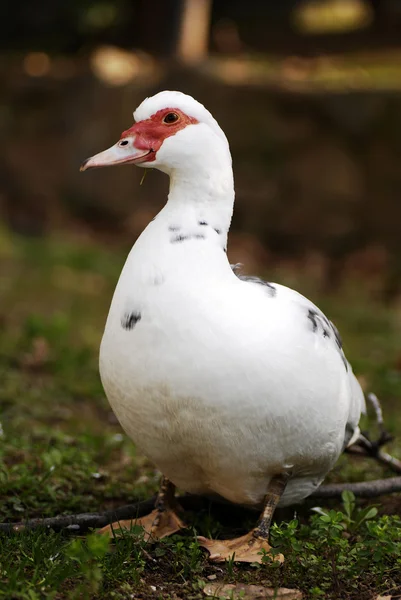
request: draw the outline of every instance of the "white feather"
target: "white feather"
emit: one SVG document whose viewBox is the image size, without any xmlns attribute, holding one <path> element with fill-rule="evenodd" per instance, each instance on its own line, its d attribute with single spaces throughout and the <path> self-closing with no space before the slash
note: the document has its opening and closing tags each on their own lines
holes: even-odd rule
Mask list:
<svg viewBox="0 0 401 600">
<path fill-rule="evenodd" d="M 142 451 L 178 486 L 188 492 L 218 494 L 233 502 L 254 505 L 261 504 L 271 477 L 285 469 L 293 473 L 281 504 L 298 501 L 307 496 L 320 484 L 357 428 L 364 400 L 360 387 L 340 351 L 332 330 L 324 334 L 324 320 L 315 328 L 307 314 L 317 308 L 297 292 L 276 283 L 274 297 L 264 285 L 241 280 L 233 273 L 224 251 L 233 208 L 234 195 L 231 159 L 225 137 L 209 112 L 195 100 L 177 92 L 163 92 L 144 101 L 134 114 L 138 121 L 165 107 L 177 107 L 200 121 L 165 140 L 152 166 L 170 173 L 171 181 L 168 203 L 135 243 L 122 272 L 112 302 L 101 347 L 100 366 L 102 381 L 109 400 L 124 429 Z M 122 327 L 123 316 L 132 313 L 141 316 L 132 330 Z"/>
</svg>

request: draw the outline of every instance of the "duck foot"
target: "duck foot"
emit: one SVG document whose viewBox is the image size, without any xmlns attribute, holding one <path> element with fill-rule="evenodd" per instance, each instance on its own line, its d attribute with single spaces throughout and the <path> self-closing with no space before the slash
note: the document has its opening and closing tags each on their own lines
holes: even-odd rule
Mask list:
<svg viewBox="0 0 401 600">
<path fill-rule="evenodd" d="M 209 559 L 214 562 L 223 562 L 230 559 L 236 562 L 258 563 L 262 565 L 262 560 L 265 553 L 269 554 L 271 549 L 267 539 L 254 536 L 253 530 L 246 535 L 230 540 L 214 540 L 203 537 L 198 537 L 199 545 L 207 550 L 210 554 Z M 281 554 L 271 555 L 272 560 L 282 563 L 285 557 Z"/>
<path fill-rule="evenodd" d="M 264 503 L 264 508 L 258 523 L 257 527 L 244 536 L 230 540 L 212 540 L 202 537 L 198 537 L 200 546 L 206 548 L 210 553 L 210 560 L 217 562 L 222 562 L 228 559 L 234 560 L 234 562 L 246 562 L 262 564 L 262 560 L 265 552 L 269 554 L 272 549 L 268 542 L 270 526 L 274 512 L 285 489 L 288 480 L 290 476 L 288 473 L 282 473 L 272 477 L 270 481 Z M 281 563 L 285 560 L 282 554 L 271 555 L 272 560 Z"/>
<path fill-rule="evenodd" d="M 144 537 L 145 541 L 156 541 L 173 534 L 186 527 L 185 523 L 177 516 L 177 511 L 182 511 L 182 509 L 175 499 L 174 495 L 175 491 L 175 486 L 167 478 L 163 476 L 161 482 L 159 492 L 155 504 L 155 510 L 143 517 L 136 519 L 125 520 L 116 522 L 108 525 L 99 530 L 98 533 L 103 534 L 107 533 L 112 537 L 123 534 L 123 530 L 130 532 L 133 526 L 140 525 L 144 530 Z"/>
<path fill-rule="evenodd" d="M 144 541 L 155 541 L 171 535 L 186 527 L 185 524 L 171 508 L 161 511 L 157 508 L 147 515 L 138 519 L 124 520 L 113 523 L 106 526 L 99 530 L 98 533 L 103 534 L 108 533 L 111 538 L 126 533 L 130 533 L 132 527 L 141 526 L 144 530 Z"/>
</svg>

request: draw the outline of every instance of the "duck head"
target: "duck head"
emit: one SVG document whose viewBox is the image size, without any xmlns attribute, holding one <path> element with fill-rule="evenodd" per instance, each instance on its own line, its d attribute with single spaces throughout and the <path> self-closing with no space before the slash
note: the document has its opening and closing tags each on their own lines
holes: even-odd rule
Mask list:
<svg viewBox="0 0 401 600">
<path fill-rule="evenodd" d="M 223 154 L 225 158 L 230 155 L 227 139 L 216 121 L 203 105 L 190 96 L 176 91 L 163 91 L 143 101 L 134 113 L 135 124 L 122 133 L 118 142 L 109 148 L 87 159 L 81 166 L 80 170 L 84 171 L 89 169 L 124 164 L 133 164 L 143 167 L 156 168 L 169 174 L 180 167 L 183 163 L 187 164 L 199 165 L 208 160 L 211 154 Z"/>
</svg>

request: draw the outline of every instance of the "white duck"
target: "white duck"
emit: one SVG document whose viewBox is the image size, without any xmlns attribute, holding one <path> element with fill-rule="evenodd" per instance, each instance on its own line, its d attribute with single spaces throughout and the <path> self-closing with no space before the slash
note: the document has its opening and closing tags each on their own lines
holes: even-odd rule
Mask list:
<svg viewBox="0 0 401 600">
<path fill-rule="evenodd" d="M 80 169 L 120 164 L 134 164 L 163 171 L 170 176 L 170 190 L 167 203 L 134 244 L 122 272 L 111 305 L 100 350 L 100 372 L 106 394 L 124 430 L 164 475 L 155 511 L 140 521 L 149 534 L 159 538 L 185 526 L 175 513 L 174 494 L 175 486 L 196 494 L 217 494 L 234 503 L 264 507 L 258 526 L 248 534 L 232 541 L 200 539 L 214 560 L 221 561 L 235 553 L 235 560 L 261 561 L 261 549 L 268 551 L 269 526 L 275 506 L 298 502 L 316 490 L 345 447 L 359 434 L 358 423 L 364 404 L 363 393 L 343 353 L 338 332 L 317 307 L 300 294 L 284 286 L 235 275 L 226 256 L 227 236 L 233 211 L 234 193 L 231 155 L 225 134 L 205 107 L 190 96 L 174 91 L 164 91 L 144 100 L 134 113 L 135 123 L 113 147 L 88 159 Z"/>
</svg>

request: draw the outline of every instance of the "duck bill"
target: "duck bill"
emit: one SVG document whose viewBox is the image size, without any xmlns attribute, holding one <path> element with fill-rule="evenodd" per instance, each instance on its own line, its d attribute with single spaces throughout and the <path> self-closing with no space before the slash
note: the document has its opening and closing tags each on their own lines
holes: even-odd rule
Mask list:
<svg viewBox="0 0 401 600">
<path fill-rule="evenodd" d="M 131 145 L 121 147 L 118 143 L 107 149 L 85 160 L 80 167 L 80 171 L 85 171 L 90 169 L 123 164 L 139 164 L 146 161 L 150 156 L 152 150 L 146 150 L 146 151 L 137 149 Z"/>
</svg>

